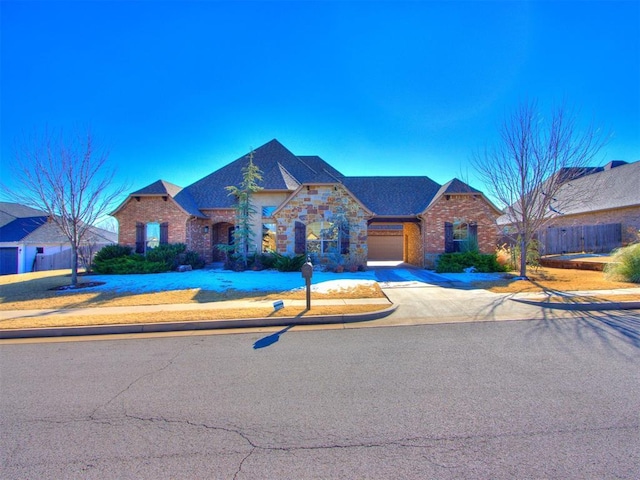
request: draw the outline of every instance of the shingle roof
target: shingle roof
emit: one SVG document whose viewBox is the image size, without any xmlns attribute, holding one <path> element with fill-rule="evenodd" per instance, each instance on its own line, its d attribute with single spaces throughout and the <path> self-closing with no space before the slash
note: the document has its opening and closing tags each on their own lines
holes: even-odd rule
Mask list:
<svg viewBox="0 0 640 480">
<path fill-rule="evenodd" d="M 0 202 L 0 226 L 3 226 L 14 221 L 15 219 L 20 218 L 46 216 L 46 213 L 42 211 L 23 205 L 17 203 L 7 202 Z"/>
<path fill-rule="evenodd" d="M 38 216 L 36 217 L 28 217 L 16 218 L 12 221 L 0 227 L 0 242 L 19 242 L 39 228 L 43 225 L 47 223 L 47 216 Z"/>
<path fill-rule="evenodd" d="M 299 157 L 294 155 L 279 142 L 275 139 L 253 151 L 253 162 L 262 172 L 262 181 L 257 183 L 266 190 L 294 190 L 302 183 L 336 183 L 336 177 L 342 177 L 340 173 L 319 157 Z M 234 200 L 228 193 L 225 187 L 232 185 L 239 185 L 242 181 L 242 169 L 248 164 L 248 154 L 243 156 L 185 188 L 192 197 L 200 209 L 213 208 L 233 208 Z"/>
<path fill-rule="evenodd" d="M 556 202 L 562 214 L 574 214 L 613 209 L 640 205 L 640 160 L 634 163 L 613 165 L 613 167 L 572 180 L 561 187 L 556 196 Z M 563 204 L 568 206 L 563 208 Z"/>
<path fill-rule="evenodd" d="M 447 193 L 482 193 L 456 178 L 442 186 L 425 176 L 400 177 L 396 176 L 356 177 L 347 177 L 318 156 L 296 156 L 275 139 L 253 151 L 253 163 L 262 171 L 262 181 L 257 182 L 263 189 L 293 192 L 303 184 L 320 184 L 343 183 L 362 204 L 378 216 L 413 216 L 422 213 L 438 197 Z M 240 185 L 243 179 L 242 171 L 248 162 L 249 153 L 226 165 L 183 189 L 177 186 L 160 180 L 130 195 L 170 195 L 186 211 L 195 216 L 204 216 L 201 211 L 214 208 L 234 208 L 235 200 L 227 191 L 226 186 Z"/>
<path fill-rule="evenodd" d="M 604 167 L 580 169 L 589 173 L 577 176 L 570 175 L 566 178 L 573 178 L 560 187 L 554 197 L 552 209 L 547 212 L 547 218 L 566 215 L 579 214 L 636 206 L 640 206 L 640 161 L 629 163 L 618 161 L 611 161 Z M 505 214 L 498 218 L 498 224 L 510 224 L 510 217 Z M 558 174 L 566 176 L 569 169 L 563 169 Z"/>
<path fill-rule="evenodd" d="M 198 217 L 204 217 L 191 195 L 181 187 L 163 180 L 159 180 L 132 193 L 129 197 L 136 196 L 148 196 L 167 195 L 174 199 L 179 206 L 189 214 Z M 111 213 L 116 213 L 120 206 L 116 211 Z"/>
<path fill-rule="evenodd" d="M 396 177 L 379 177 L 343 177 L 342 182 L 365 206 L 379 216 L 408 216 L 417 215 L 424 211 L 441 186 L 426 176 Z"/>
<path fill-rule="evenodd" d="M 174 198 L 183 188 L 176 185 L 163 180 L 159 180 L 131 194 L 132 196 L 153 195 L 168 195 Z"/>
<path fill-rule="evenodd" d="M 430 201 L 428 207 L 435 203 L 438 199 L 444 195 L 449 194 L 479 194 L 483 193 L 456 178 L 452 179 L 452 180 L 441 186 L 437 192 Z"/>
</svg>

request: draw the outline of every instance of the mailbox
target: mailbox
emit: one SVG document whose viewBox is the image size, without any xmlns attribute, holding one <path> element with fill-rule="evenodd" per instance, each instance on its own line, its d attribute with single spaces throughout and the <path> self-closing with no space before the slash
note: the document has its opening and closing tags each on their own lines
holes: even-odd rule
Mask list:
<svg viewBox="0 0 640 480">
<path fill-rule="evenodd" d="M 306 283 L 310 283 L 313 273 L 313 267 L 311 263 L 307 262 L 308 263 L 303 264 L 301 268 L 302 277 L 308 282 Z"/>
<path fill-rule="evenodd" d="M 311 307 L 310 297 L 311 289 L 310 291 L 311 284 L 311 280 L 313 273 L 313 266 L 309 257 L 308 257 L 306 262 L 301 268 L 302 277 L 305 279 L 306 287 L 306 307 L 309 311 Z"/>
</svg>

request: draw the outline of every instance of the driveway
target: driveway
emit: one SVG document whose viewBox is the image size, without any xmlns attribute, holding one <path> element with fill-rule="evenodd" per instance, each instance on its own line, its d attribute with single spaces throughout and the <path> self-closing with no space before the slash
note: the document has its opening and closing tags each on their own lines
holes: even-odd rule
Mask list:
<svg viewBox="0 0 640 480">
<path fill-rule="evenodd" d="M 448 323 L 452 322 L 532 319 L 566 318 L 571 316 L 571 312 L 553 310 L 512 301 L 513 294 L 496 294 L 483 289 L 474 288 L 469 281 L 461 281 L 451 277 L 437 274 L 433 272 L 402 265 L 403 266 L 372 266 L 382 290 L 392 303 L 399 306 L 395 312 L 385 319 L 379 321 L 391 324 Z"/>
</svg>

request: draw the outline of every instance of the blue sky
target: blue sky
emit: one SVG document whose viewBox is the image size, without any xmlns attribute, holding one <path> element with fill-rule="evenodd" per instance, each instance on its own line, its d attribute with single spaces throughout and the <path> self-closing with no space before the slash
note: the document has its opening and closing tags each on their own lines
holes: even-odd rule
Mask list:
<svg viewBox="0 0 640 480">
<path fill-rule="evenodd" d="M 96 138 L 108 146 L 118 180 L 138 189 L 161 178 L 184 187 L 275 137 L 297 155 L 319 155 L 347 175 L 426 175 L 441 183 L 460 176 L 483 190 L 468 163 L 473 151 L 497 140 L 497 129 L 504 115 L 526 99 L 538 99 L 545 111 L 564 100 L 579 111 L 580 118 L 614 132 L 599 161 L 640 159 L 640 2 L 595 1 L 581 2 L 522 1 L 422 2 L 338 2 L 252 2 L 2 1 L 1 130 L 3 181 L 16 139 L 45 127 L 69 130 L 90 126 Z"/>
</svg>

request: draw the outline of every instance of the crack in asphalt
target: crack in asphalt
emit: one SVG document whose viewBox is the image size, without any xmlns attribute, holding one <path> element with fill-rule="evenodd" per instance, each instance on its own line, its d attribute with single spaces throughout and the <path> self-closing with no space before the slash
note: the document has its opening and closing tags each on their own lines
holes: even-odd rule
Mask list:
<svg viewBox="0 0 640 480">
<path fill-rule="evenodd" d="M 531 438 L 539 436 L 556 435 L 566 435 L 578 433 L 609 431 L 640 431 L 640 424 L 619 426 L 549 430 L 543 430 L 531 432 L 519 432 L 488 435 L 475 435 L 440 437 L 418 436 L 378 442 L 352 443 L 310 446 L 303 446 L 283 447 L 259 445 L 239 428 L 233 428 L 209 425 L 205 423 L 198 423 L 188 420 L 172 420 L 161 417 L 141 417 L 127 414 L 126 417 L 144 422 L 158 422 L 170 424 L 182 424 L 198 428 L 220 431 L 237 435 L 250 447 L 250 451 L 242 458 L 233 476 L 234 480 L 242 473 L 243 466 L 256 451 L 275 452 L 294 452 L 362 448 L 382 448 L 392 446 L 403 448 L 422 449 L 429 449 L 436 448 L 440 442 L 451 442 L 501 439 L 506 438 Z M 425 460 L 435 466 L 448 469 L 455 468 L 455 465 L 444 465 L 424 456 Z"/>
<path fill-rule="evenodd" d="M 169 368 L 178 357 L 183 354 L 186 349 L 200 342 L 194 342 L 194 343 L 186 345 L 182 348 L 162 366 L 151 371 L 143 374 L 129 383 L 126 387 L 112 397 L 103 404 L 94 409 L 89 416 L 90 419 L 95 420 L 95 416 L 98 411 L 107 407 L 118 398 L 143 379 L 161 372 Z"/>
<path fill-rule="evenodd" d="M 339 449 L 344 450 L 350 449 L 395 447 L 413 449 L 441 449 L 444 442 L 484 441 L 507 438 L 532 438 L 537 436 L 560 435 L 606 431 L 640 431 L 640 424 L 623 425 L 591 428 L 580 428 L 504 433 L 489 435 L 476 435 L 444 436 L 440 437 L 418 436 L 408 437 L 376 442 L 369 442 L 337 443 L 325 445 L 280 447 L 267 445 L 261 445 L 253 439 L 239 427 L 228 427 L 187 420 L 168 419 L 163 417 L 146 417 L 125 413 L 124 417 L 119 415 L 109 418 L 98 419 L 91 417 L 67 420 L 37 419 L 32 422 L 55 424 L 60 425 L 83 422 L 87 422 L 110 425 L 117 420 L 127 419 L 142 422 L 172 425 L 182 425 L 235 435 L 243 441 L 249 449 L 239 462 L 232 476 L 234 480 L 240 478 L 244 466 L 256 452 L 293 452 L 316 451 Z M 435 460 L 432 455 L 420 455 L 424 460 L 437 467 L 447 469 L 455 469 L 457 465 L 446 465 Z M 91 458 L 84 460 L 90 468 L 101 459 Z"/>
</svg>

